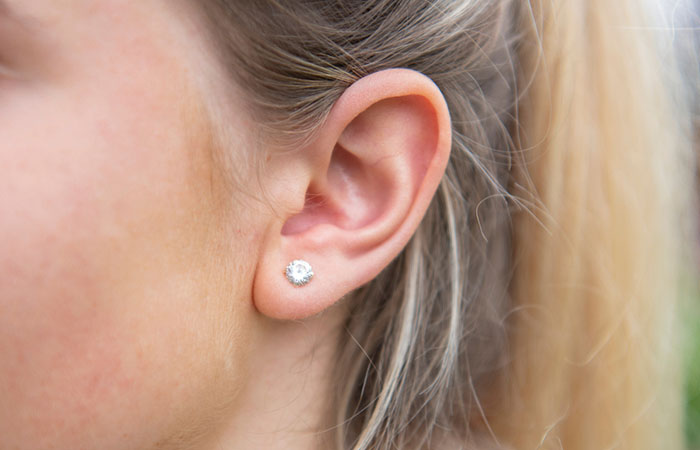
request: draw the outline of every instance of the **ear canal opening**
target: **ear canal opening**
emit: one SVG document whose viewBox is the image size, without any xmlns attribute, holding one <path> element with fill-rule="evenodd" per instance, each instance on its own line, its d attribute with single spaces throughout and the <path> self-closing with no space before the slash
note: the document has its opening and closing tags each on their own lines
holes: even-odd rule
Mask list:
<svg viewBox="0 0 700 450">
<path fill-rule="evenodd" d="M 281 235 L 292 235 L 301 233 L 311 228 L 318 223 L 326 223 L 330 222 L 327 206 L 327 199 L 312 183 L 309 187 L 305 195 L 305 200 L 303 210 L 286 221 L 281 231 Z"/>
<path fill-rule="evenodd" d="M 330 224 L 345 230 L 359 229 L 377 219 L 386 209 L 386 203 L 390 200 L 391 190 L 391 181 L 386 178 L 386 171 L 378 170 L 376 162 L 365 162 L 339 144 L 335 145 L 325 178 L 321 183 L 311 183 L 305 195 L 305 204 L 301 212 L 287 220 L 282 229 L 282 235 L 291 235 L 304 232 L 318 224 Z"/>
</svg>

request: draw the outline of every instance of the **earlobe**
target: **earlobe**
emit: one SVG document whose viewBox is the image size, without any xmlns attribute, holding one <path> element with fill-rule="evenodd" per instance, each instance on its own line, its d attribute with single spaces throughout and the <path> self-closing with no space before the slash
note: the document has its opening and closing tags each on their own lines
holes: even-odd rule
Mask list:
<svg viewBox="0 0 700 450">
<path fill-rule="evenodd" d="M 277 166 L 276 173 L 270 175 L 269 180 L 287 180 L 283 191 L 296 193 L 280 201 L 296 205 L 303 204 L 301 211 L 271 220 L 257 266 L 253 297 L 256 308 L 264 314 L 277 319 L 297 319 L 316 314 L 331 306 L 346 294 L 371 280 L 399 254 L 417 228 L 437 188 L 446 166 L 451 145 L 450 121 L 445 100 L 437 87 L 424 75 L 405 69 L 390 69 L 364 77 L 348 88 L 337 102 L 314 140 L 302 151 L 285 157 L 297 159 Z"/>
</svg>

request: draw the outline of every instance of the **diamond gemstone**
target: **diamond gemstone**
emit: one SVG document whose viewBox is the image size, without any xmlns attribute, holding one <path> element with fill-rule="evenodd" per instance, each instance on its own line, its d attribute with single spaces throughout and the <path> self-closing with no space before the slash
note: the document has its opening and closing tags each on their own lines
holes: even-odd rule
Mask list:
<svg viewBox="0 0 700 450">
<path fill-rule="evenodd" d="M 287 266 L 285 271 L 287 279 L 296 286 L 304 286 L 311 280 L 314 275 L 310 264 L 305 261 L 301 260 L 294 260 Z"/>
</svg>

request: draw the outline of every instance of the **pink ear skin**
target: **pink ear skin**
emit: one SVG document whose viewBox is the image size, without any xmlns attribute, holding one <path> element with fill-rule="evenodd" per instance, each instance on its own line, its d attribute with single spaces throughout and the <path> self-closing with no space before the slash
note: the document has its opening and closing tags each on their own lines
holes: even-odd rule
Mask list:
<svg viewBox="0 0 700 450">
<path fill-rule="evenodd" d="M 273 215 L 266 230 L 254 281 L 253 301 L 258 311 L 272 318 L 289 320 L 310 317 L 329 307 L 346 294 L 371 280 L 396 257 L 405 246 L 421 221 L 444 173 L 451 147 L 451 126 L 446 102 L 437 86 L 426 76 L 408 69 L 390 69 L 365 76 L 348 88 L 334 106 L 327 120 L 312 142 L 301 151 L 283 153 L 270 168 L 267 179 L 280 205 L 292 212 L 286 215 Z M 286 280 L 285 269 L 290 262 L 299 258 L 312 265 L 314 276 L 308 284 L 298 287 Z"/>
</svg>

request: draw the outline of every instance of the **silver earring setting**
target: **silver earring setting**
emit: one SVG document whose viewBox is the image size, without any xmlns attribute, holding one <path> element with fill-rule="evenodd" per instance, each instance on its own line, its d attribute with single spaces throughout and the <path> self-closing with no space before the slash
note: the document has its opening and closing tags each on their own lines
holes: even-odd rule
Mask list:
<svg viewBox="0 0 700 450">
<path fill-rule="evenodd" d="M 314 274 L 310 264 L 308 262 L 301 260 L 295 260 L 288 264 L 285 270 L 286 277 L 289 282 L 298 287 L 304 286 L 310 282 Z"/>
</svg>

